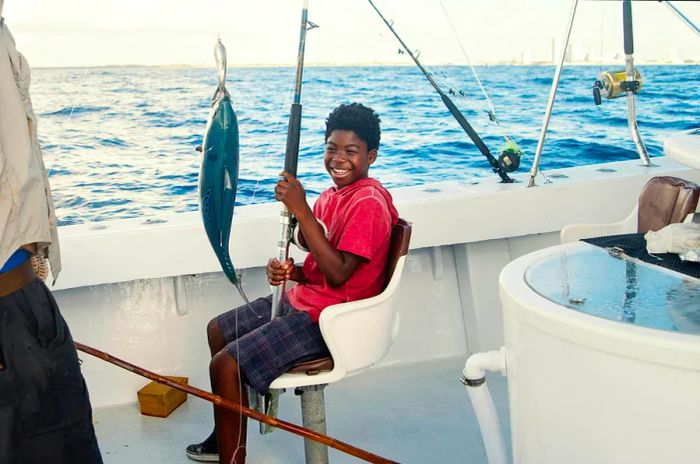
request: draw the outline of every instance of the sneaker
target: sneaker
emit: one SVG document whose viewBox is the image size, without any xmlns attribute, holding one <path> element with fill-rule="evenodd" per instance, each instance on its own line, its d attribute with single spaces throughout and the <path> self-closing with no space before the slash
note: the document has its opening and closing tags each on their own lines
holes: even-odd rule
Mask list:
<svg viewBox="0 0 700 464">
<path fill-rule="evenodd" d="M 187 457 L 193 460 L 203 462 L 219 462 L 219 458 L 218 447 L 216 441 L 216 437 L 214 433 L 201 443 L 188 445 L 186 449 L 186 453 Z"/>
</svg>

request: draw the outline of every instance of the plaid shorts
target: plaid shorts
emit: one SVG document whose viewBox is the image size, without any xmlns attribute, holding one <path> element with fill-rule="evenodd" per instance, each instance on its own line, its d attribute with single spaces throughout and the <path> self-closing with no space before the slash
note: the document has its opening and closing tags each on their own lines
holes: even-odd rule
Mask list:
<svg viewBox="0 0 700 464">
<path fill-rule="evenodd" d="M 322 337 L 319 325 L 313 322 L 307 312 L 296 310 L 285 299 L 281 315 L 271 320 L 272 295 L 270 295 L 217 316 L 218 326 L 227 344 L 226 349 L 236 360 L 247 383 L 262 395 L 268 391 L 270 383 L 282 374 L 288 371 L 295 363 L 329 356 L 329 352 Z"/>
</svg>

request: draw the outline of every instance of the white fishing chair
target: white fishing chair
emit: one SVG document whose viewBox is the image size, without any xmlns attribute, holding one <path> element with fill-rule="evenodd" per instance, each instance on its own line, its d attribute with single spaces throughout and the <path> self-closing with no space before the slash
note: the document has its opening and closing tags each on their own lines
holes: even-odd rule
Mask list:
<svg viewBox="0 0 700 464">
<path fill-rule="evenodd" d="M 379 295 L 362 300 L 329 306 L 321 314 L 319 321 L 320 329 L 331 356 L 298 364 L 272 382 L 269 388 L 274 389 L 294 388 L 301 398 L 303 426 L 319 433 L 326 434 L 323 390 L 327 385 L 343 378 L 361 373 L 380 360 L 387 354 L 398 333 L 399 323 L 399 314 L 397 310 L 398 288 L 409 246 L 412 225 L 400 218 L 392 233 L 387 268 L 385 289 Z M 305 438 L 306 464 L 328 463 L 328 451 L 326 446 Z"/>
<path fill-rule="evenodd" d="M 562 244 L 586 238 L 640 232 L 644 233 L 651 230 L 656 231 L 672 223 L 679 223 L 692 220 L 700 195 L 700 186 L 692 182 L 679 178 L 667 176 L 652 177 L 641 191 L 638 204 L 627 218 L 620 221 L 606 224 L 574 224 L 565 226 L 561 232 L 560 237 Z"/>
</svg>

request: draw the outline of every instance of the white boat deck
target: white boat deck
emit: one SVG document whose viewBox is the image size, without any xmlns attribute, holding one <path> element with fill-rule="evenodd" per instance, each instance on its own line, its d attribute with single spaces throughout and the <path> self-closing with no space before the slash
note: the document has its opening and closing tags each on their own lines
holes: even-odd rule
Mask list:
<svg viewBox="0 0 700 464">
<path fill-rule="evenodd" d="M 458 381 L 466 359 L 459 357 L 371 370 L 328 386 L 325 391 L 328 436 L 332 437 L 387 458 L 404 463 L 487 463 L 477 422 L 464 386 Z M 213 422 L 210 403 L 192 396 L 166 419 L 141 416 L 136 403 L 96 409 L 94 415 L 97 435 L 105 464 L 138 463 L 193 464 L 184 454 L 186 444 L 200 441 L 209 434 Z M 267 435 L 259 435 L 256 421 L 249 421 L 247 464 L 304 464 L 303 438 L 280 430 Z M 506 444 L 510 442 L 508 423 L 506 379 L 497 374 L 489 374 L 488 381 L 505 433 Z M 299 398 L 289 391 L 281 397 L 279 418 L 301 425 Z M 356 458 L 330 449 L 330 462 L 334 464 L 362 462 Z"/>
</svg>

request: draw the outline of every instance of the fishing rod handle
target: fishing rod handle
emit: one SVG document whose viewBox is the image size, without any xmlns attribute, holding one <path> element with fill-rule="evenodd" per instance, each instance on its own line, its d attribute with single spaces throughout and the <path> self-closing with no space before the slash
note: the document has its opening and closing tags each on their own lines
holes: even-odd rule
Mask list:
<svg viewBox="0 0 700 464">
<path fill-rule="evenodd" d="M 290 110 L 289 127 L 288 127 L 286 148 L 284 170 L 295 177 L 297 176 L 297 172 L 300 141 L 300 137 L 302 114 L 302 105 L 298 103 L 292 103 Z"/>
<path fill-rule="evenodd" d="M 634 53 L 633 34 L 632 7 L 630 0 L 623 0 L 623 16 L 624 50 L 626 55 L 631 55 Z"/>
<path fill-rule="evenodd" d="M 280 234 L 278 242 L 278 259 L 281 264 L 289 258 L 289 245 L 291 237 L 291 226 L 293 219 L 287 208 L 283 205 L 280 212 Z M 273 319 L 281 314 L 282 307 L 281 303 L 285 293 L 286 282 L 283 283 L 273 288 L 272 294 L 271 317 Z"/>
</svg>

